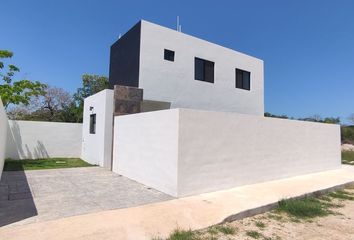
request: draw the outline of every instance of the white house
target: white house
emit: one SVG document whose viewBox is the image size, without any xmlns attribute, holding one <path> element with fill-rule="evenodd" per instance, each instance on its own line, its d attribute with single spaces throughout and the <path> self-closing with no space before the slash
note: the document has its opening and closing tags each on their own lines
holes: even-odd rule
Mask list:
<svg viewBox="0 0 354 240">
<path fill-rule="evenodd" d="M 184 196 L 230 188 L 247 184 L 333 169 L 340 168 L 340 129 L 338 125 L 269 118 L 264 117 L 264 100 L 263 61 L 227 48 L 145 21 L 140 21 L 116 42 L 111 47 L 109 84 L 110 88 L 85 99 L 83 133 L 82 158 L 88 162 L 109 168 L 113 171 L 176 197 Z"/>
<path fill-rule="evenodd" d="M 170 108 L 189 108 L 216 111 L 223 111 L 236 112 L 263 116 L 264 112 L 263 61 L 256 58 L 189 35 L 142 20 L 131 29 L 111 46 L 110 67 L 110 73 L 109 80 L 111 89 L 115 85 L 121 85 L 142 88 L 144 92 L 144 100 L 160 101 L 170 103 Z"/>
</svg>

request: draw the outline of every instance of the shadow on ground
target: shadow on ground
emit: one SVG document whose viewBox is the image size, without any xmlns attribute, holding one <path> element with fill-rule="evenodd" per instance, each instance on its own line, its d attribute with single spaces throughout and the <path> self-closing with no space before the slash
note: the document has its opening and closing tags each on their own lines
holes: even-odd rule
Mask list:
<svg viewBox="0 0 354 240">
<path fill-rule="evenodd" d="M 22 169 L 21 171 L 4 171 L 1 178 L 0 183 L 0 227 L 23 220 L 30 217 L 38 215 L 34 200 L 25 173 Z"/>
</svg>

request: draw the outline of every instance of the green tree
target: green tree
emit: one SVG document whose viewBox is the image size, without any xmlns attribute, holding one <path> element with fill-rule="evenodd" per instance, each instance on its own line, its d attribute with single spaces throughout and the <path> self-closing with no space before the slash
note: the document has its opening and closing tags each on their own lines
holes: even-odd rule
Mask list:
<svg viewBox="0 0 354 240">
<path fill-rule="evenodd" d="M 28 101 L 28 105 L 21 104 L 12 108 L 8 112 L 9 119 L 20 120 L 49 121 L 66 122 L 82 122 L 83 118 L 83 109 L 84 99 L 108 87 L 108 78 L 103 76 L 85 74 L 82 78 L 83 86 L 77 89 L 77 92 L 72 96 L 63 89 L 49 86 L 44 89 L 44 93 L 42 96 L 34 97 L 32 96 Z"/>
<path fill-rule="evenodd" d="M 290 118 L 286 115 L 278 115 L 272 114 L 268 112 L 265 112 L 264 115 L 265 117 L 280 118 L 284 119 L 288 119 Z"/>
<path fill-rule="evenodd" d="M 319 122 L 323 123 L 340 124 L 340 118 L 338 117 L 327 117 L 323 119 L 320 115 L 313 115 L 313 116 L 305 118 L 299 118 L 296 120 L 304 121 Z M 287 115 L 275 115 L 268 112 L 265 112 L 264 115 L 266 117 L 278 118 L 289 119 L 296 119 L 292 117 L 288 117 Z"/>
<path fill-rule="evenodd" d="M 310 117 L 304 118 L 299 118 L 298 120 L 314 122 L 326 123 L 335 124 L 340 124 L 340 118 L 338 117 L 327 117 L 323 119 L 322 117 L 318 115 L 315 115 Z"/>
<path fill-rule="evenodd" d="M 76 105 L 74 101 L 72 101 L 69 105 L 64 108 L 61 113 L 61 118 L 63 122 L 75 122 L 77 123 L 82 122 L 83 116 L 82 118 L 82 113 L 78 107 Z M 80 114 L 81 112 L 81 116 Z"/>
<path fill-rule="evenodd" d="M 327 117 L 322 121 L 325 123 L 340 124 L 340 118 L 338 117 Z"/>
<path fill-rule="evenodd" d="M 342 126 L 341 129 L 341 139 L 343 145 L 343 143 L 354 144 L 354 126 Z"/>
<path fill-rule="evenodd" d="M 13 81 L 13 76 L 14 78 L 15 73 L 20 71 L 20 69 L 14 65 L 8 64 L 6 68 L 2 59 L 8 59 L 12 57 L 13 53 L 7 50 L 0 50 L 0 76 L 4 82 L 4 83 L 0 85 L 0 96 L 3 102 L 5 108 L 6 110 L 11 103 L 16 105 L 21 104 L 28 105 L 32 96 L 38 96 L 44 94 L 44 89 L 46 85 L 39 82 L 40 81 L 21 80 L 17 81 Z"/>
<path fill-rule="evenodd" d="M 76 108 L 71 107 L 70 109 L 69 107 L 70 113 L 68 114 L 72 114 L 76 115 L 76 122 L 82 122 L 83 116 L 83 111 L 84 99 L 98 92 L 108 88 L 108 78 L 104 76 L 95 75 L 89 74 L 84 74 L 82 77 L 82 82 L 83 86 L 77 89 L 77 91 L 74 95 L 73 97 L 75 101 L 76 107 Z"/>
</svg>

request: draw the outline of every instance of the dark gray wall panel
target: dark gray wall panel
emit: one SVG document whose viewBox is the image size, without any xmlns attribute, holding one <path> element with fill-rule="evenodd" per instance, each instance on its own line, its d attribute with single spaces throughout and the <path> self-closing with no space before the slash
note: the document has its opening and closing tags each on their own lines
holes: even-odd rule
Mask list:
<svg viewBox="0 0 354 240">
<path fill-rule="evenodd" d="M 141 22 L 139 22 L 111 46 L 110 55 L 109 83 L 109 88 L 113 89 L 115 85 L 119 85 L 137 87 L 139 86 L 139 66 L 140 46 L 141 26 Z"/>
</svg>

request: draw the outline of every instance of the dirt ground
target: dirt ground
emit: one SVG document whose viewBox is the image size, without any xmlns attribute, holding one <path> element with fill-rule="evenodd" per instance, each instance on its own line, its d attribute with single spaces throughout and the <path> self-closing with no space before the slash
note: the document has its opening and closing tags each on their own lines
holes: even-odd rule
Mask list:
<svg viewBox="0 0 354 240">
<path fill-rule="evenodd" d="M 265 239 L 269 240 L 274 239 L 279 240 L 290 239 L 303 240 L 301 239 L 322 240 L 326 239 L 331 240 L 341 239 L 340 240 L 354 240 L 354 201 L 346 200 L 332 199 L 332 203 L 340 204 L 340 207 L 331 209 L 336 213 L 323 217 L 318 217 L 310 219 L 301 219 L 290 217 L 285 213 L 281 213 L 274 211 L 258 215 L 252 217 L 222 225 L 223 226 L 230 227 L 236 230 L 233 234 L 225 234 L 218 231 L 216 233 L 210 230 L 210 228 L 200 231 L 200 235 L 202 239 L 213 240 L 219 239 L 221 240 L 228 239 L 232 240 L 245 239 Z M 354 189 L 347 189 L 348 192 L 354 193 Z M 252 235 L 252 237 L 247 235 L 247 233 Z"/>
</svg>

